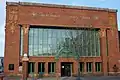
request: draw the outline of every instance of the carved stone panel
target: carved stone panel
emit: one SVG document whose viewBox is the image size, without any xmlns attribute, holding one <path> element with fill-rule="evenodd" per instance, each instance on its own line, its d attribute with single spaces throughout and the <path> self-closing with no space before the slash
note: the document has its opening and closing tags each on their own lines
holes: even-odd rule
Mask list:
<svg viewBox="0 0 120 80">
<path fill-rule="evenodd" d="M 18 19 L 18 7 L 11 7 L 10 9 L 9 7 L 8 14 L 9 14 L 8 16 L 8 20 L 7 27 L 8 25 L 10 32 L 11 30 L 12 35 L 15 31 L 15 29 L 17 25 Z"/>
<path fill-rule="evenodd" d="M 114 16 L 111 16 L 110 14 L 109 19 L 109 25 L 113 28 L 117 27 L 116 26 L 116 24 Z"/>
<path fill-rule="evenodd" d="M 100 35 L 100 37 L 105 37 L 106 35 L 106 29 L 100 29 L 99 33 Z"/>
<path fill-rule="evenodd" d="M 25 24 L 23 26 L 24 35 L 26 35 L 28 33 L 29 29 L 29 25 Z"/>
</svg>

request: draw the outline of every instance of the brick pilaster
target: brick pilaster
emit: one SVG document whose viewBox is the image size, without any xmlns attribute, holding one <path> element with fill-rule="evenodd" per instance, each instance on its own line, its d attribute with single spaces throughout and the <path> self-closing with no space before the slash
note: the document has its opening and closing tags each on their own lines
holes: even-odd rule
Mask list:
<svg viewBox="0 0 120 80">
<path fill-rule="evenodd" d="M 108 64 L 107 66 L 107 50 L 106 37 L 106 29 L 100 29 L 100 48 L 102 60 L 102 67 L 103 73 L 104 75 L 108 75 L 107 68 Z"/>
<path fill-rule="evenodd" d="M 93 71 L 92 71 L 94 75 L 96 72 L 95 61 L 94 61 L 92 65 L 93 65 Z"/>
<path fill-rule="evenodd" d="M 35 73 L 38 74 L 38 62 L 35 62 Z"/>
<path fill-rule="evenodd" d="M 79 65 L 77 61 L 76 60 L 73 64 L 73 71 L 75 75 L 78 75 L 78 65 Z"/>
<path fill-rule="evenodd" d="M 48 62 L 46 62 L 45 65 L 45 76 L 48 76 Z"/>
<path fill-rule="evenodd" d="M 88 73 L 87 72 L 86 62 L 84 62 L 84 74 Z"/>
<path fill-rule="evenodd" d="M 28 55 L 28 35 L 29 25 L 28 24 L 24 24 L 22 25 L 23 33 L 23 55 L 26 54 Z M 28 61 L 23 61 L 23 79 L 26 79 L 28 76 Z"/>
<path fill-rule="evenodd" d="M 28 76 L 28 62 L 24 61 L 23 63 L 22 61 L 23 67 L 23 80 L 27 80 L 26 79 Z"/>
<path fill-rule="evenodd" d="M 23 24 L 22 27 L 24 36 L 23 34 L 23 51 L 24 53 L 22 54 L 27 53 L 28 55 L 28 40 L 29 42 L 28 38 L 29 30 L 29 25 L 27 24 Z"/>
</svg>

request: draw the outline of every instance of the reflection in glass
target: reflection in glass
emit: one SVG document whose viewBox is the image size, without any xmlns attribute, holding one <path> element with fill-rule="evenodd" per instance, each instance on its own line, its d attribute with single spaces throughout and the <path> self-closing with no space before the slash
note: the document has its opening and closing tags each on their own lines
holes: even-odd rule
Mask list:
<svg viewBox="0 0 120 80">
<path fill-rule="evenodd" d="M 98 30 L 92 29 L 60 29 L 44 28 L 30 28 L 29 33 L 29 56 L 56 56 L 67 57 L 71 57 L 76 56 L 74 57 L 83 56 L 100 56 L 100 44 Z"/>
</svg>

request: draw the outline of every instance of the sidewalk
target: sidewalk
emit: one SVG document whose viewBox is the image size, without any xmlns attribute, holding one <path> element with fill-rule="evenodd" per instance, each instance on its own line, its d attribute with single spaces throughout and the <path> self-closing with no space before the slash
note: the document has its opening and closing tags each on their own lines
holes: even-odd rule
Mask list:
<svg viewBox="0 0 120 80">
<path fill-rule="evenodd" d="M 56 80 L 56 77 L 49 77 L 45 78 L 41 78 L 37 79 L 33 78 L 29 78 L 26 80 Z M 5 77 L 4 80 L 23 80 L 19 77 Z M 76 78 L 74 77 L 60 77 L 59 80 L 76 80 Z"/>
<path fill-rule="evenodd" d="M 100 77 L 96 76 L 90 76 L 88 77 L 82 77 L 79 79 L 84 80 L 120 80 L 120 76 L 98 76 Z M 46 78 L 37 79 L 31 78 L 26 79 L 28 80 L 57 80 L 56 77 L 48 77 Z M 19 77 L 5 77 L 4 80 L 23 80 Z M 59 80 L 76 80 L 76 77 L 60 77 Z"/>
<path fill-rule="evenodd" d="M 77 78 L 73 77 L 60 77 L 59 80 L 75 80 Z M 37 80 L 56 80 L 56 77 L 50 77 L 46 78 L 36 79 Z M 36 80 L 34 79 L 28 78 L 30 79 L 27 80 Z"/>
</svg>

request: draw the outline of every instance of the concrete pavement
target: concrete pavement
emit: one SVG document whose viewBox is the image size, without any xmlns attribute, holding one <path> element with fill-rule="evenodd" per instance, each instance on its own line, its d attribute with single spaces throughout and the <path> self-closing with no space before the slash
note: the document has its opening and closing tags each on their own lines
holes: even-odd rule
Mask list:
<svg viewBox="0 0 120 80">
<path fill-rule="evenodd" d="M 89 76 L 91 77 L 81 77 L 81 80 L 120 80 L 120 76 L 96 76 L 98 77 L 94 76 Z M 56 78 L 54 77 L 47 77 L 49 78 L 36 79 L 30 78 L 26 80 L 56 80 Z M 76 77 L 60 77 L 59 80 L 76 80 Z M 11 77 L 13 78 L 8 77 L 10 78 L 7 77 L 3 79 L 6 80 L 23 80 L 17 77 L 15 78 Z"/>
<path fill-rule="evenodd" d="M 81 77 L 81 80 L 120 80 L 120 76 L 98 76 L 100 77 L 96 76 L 98 77 L 92 76 L 90 77 Z M 60 79 L 58 80 L 76 80 L 76 77 L 60 77 Z M 44 78 L 40 80 L 55 80 L 56 80 L 55 76 L 54 78 Z M 37 79 L 39 80 L 41 79 Z"/>
</svg>

